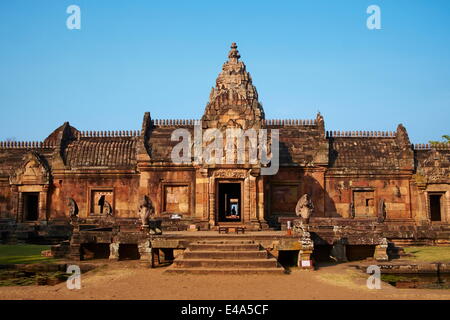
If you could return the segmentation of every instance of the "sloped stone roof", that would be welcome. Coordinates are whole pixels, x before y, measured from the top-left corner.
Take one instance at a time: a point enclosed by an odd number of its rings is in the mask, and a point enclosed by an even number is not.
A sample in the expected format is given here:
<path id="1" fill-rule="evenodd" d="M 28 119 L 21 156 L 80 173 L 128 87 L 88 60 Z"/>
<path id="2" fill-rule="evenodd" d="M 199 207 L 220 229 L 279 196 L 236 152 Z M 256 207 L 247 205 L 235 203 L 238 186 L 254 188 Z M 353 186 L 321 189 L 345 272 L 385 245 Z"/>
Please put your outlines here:
<path id="1" fill-rule="evenodd" d="M 400 147 L 398 146 L 394 137 L 339 137 L 329 138 L 330 144 L 330 167 L 339 168 L 368 169 L 372 169 L 376 168 L 381 169 L 400 169 L 399 154 L 401 151 Z"/>
<path id="2" fill-rule="evenodd" d="M 73 168 L 100 167 L 116 168 L 129 167 L 135 167 L 136 163 L 136 137 L 108 137 L 106 138 L 84 138 L 75 141 L 68 145 L 65 152 L 67 165 Z"/>

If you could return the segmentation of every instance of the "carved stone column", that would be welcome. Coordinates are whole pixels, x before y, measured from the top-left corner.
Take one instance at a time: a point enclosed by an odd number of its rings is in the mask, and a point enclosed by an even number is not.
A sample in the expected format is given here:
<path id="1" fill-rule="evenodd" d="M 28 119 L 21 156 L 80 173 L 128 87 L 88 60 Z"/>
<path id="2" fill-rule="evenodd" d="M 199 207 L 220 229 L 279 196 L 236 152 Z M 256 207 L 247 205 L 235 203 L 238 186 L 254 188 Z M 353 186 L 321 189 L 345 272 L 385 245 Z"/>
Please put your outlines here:
<path id="1" fill-rule="evenodd" d="M 215 226 L 216 216 L 215 218 L 216 213 L 215 204 L 215 198 L 216 194 L 215 189 L 215 181 L 214 177 L 210 177 L 209 182 L 208 189 L 209 201 L 209 222 L 210 226 Z"/>
<path id="2" fill-rule="evenodd" d="M 258 196 L 256 183 L 256 179 L 254 176 L 250 175 L 248 179 L 249 179 L 249 197 L 250 203 L 249 207 L 250 211 L 250 220 L 253 221 L 258 221 L 257 210 L 257 200 Z"/>
<path id="3" fill-rule="evenodd" d="M 39 215 L 38 220 L 41 221 L 47 220 L 47 202 L 48 190 L 48 186 L 43 186 L 42 190 L 39 195 Z"/>
<path id="4" fill-rule="evenodd" d="M 204 220 L 209 220 L 208 213 L 209 202 L 208 185 L 209 184 L 208 177 L 208 169 L 200 168 L 196 170 L 195 185 L 195 217 Z"/>
<path id="5" fill-rule="evenodd" d="M 23 218 L 24 213 L 23 204 L 23 196 L 22 192 L 19 192 L 17 187 L 13 188 L 17 191 L 13 191 L 16 195 L 16 201 L 14 201 L 16 212 L 16 216 L 17 222 L 23 222 L 24 220 L 24 216 Z"/>
<path id="6" fill-rule="evenodd" d="M 246 223 L 251 221 L 251 215 L 250 210 L 251 212 L 251 208 L 250 201 L 251 203 L 250 192 L 250 182 L 248 177 L 244 179 L 243 187 L 244 191 L 243 196 L 243 222 Z"/>

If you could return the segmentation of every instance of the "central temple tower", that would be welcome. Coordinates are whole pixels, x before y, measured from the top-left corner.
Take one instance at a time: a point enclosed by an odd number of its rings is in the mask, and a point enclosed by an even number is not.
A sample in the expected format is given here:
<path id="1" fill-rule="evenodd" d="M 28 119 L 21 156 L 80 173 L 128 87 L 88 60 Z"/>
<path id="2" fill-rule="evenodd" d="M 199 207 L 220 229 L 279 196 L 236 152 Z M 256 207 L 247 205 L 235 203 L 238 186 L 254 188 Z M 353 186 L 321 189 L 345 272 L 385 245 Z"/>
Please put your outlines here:
<path id="1" fill-rule="evenodd" d="M 228 55 L 228 60 L 223 64 L 222 71 L 218 76 L 216 82 L 216 86 L 212 88 L 208 102 L 202 120 L 204 128 L 216 128 L 220 129 L 230 127 L 234 127 L 244 129 L 254 128 L 256 129 L 261 127 L 261 122 L 264 118 L 264 112 L 262 106 L 258 100 L 258 94 L 256 89 L 253 85 L 250 73 L 246 71 L 246 65 L 241 61 L 239 61 L 240 55 L 237 49 L 236 43 L 232 43 L 230 51 Z"/>

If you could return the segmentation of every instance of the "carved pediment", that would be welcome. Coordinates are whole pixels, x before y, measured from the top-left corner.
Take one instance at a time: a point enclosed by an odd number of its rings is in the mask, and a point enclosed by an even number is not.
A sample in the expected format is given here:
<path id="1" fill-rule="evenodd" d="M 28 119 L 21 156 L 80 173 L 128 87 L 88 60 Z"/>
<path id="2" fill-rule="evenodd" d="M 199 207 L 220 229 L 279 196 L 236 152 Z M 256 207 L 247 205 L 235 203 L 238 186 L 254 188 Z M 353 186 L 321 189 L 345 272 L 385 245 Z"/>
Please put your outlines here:
<path id="1" fill-rule="evenodd" d="M 48 166 L 44 158 L 40 154 L 35 151 L 28 152 L 23 158 L 22 163 L 10 174 L 10 184 L 17 185 L 48 185 L 50 182 L 50 171 Z"/>
<path id="2" fill-rule="evenodd" d="M 436 150 L 432 150 L 428 156 L 423 162 L 418 164 L 417 175 L 418 176 L 422 177 L 422 180 L 425 180 L 426 183 L 447 183 L 450 179 L 450 170 L 446 167 L 441 164 L 446 161 L 445 155 L 440 152 Z"/>

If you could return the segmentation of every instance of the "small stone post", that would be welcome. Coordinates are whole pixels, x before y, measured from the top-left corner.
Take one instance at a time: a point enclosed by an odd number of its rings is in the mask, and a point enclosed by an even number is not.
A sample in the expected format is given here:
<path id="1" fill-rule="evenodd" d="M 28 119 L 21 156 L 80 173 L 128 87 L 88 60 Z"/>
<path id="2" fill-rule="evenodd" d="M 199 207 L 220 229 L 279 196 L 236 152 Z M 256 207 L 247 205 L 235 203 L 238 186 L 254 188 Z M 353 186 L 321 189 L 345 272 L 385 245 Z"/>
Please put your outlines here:
<path id="1" fill-rule="evenodd" d="M 120 244 L 116 242 L 112 242 L 110 245 L 110 252 L 109 259 L 112 260 L 119 260 L 119 248 Z"/>
<path id="2" fill-rule="evenodd" d="M 376 261 L 380 261 L 380 262 L 389 260 L 388 253 L 387 255 L 388 242 L 386 238 L 383 238 L 380 244 L 375 247 L 374 257 Z"/>
<path id="3" fill-rule="evenodd" d="M 81 256 L 80 234 L 79 232 L 80 231 L 74 230 L 70 241 L 70 250 L 69 257 L 71 260 L 80 261 L 82 257 Z"/>
<path id="4" fill-rule="evenodd" d="M 152 250 L 149 239 L 138 243 L 138 248 L 140 256 L 140 262 L 144 263 L 145 264 L 151 264 L 152 252 Z"/>

